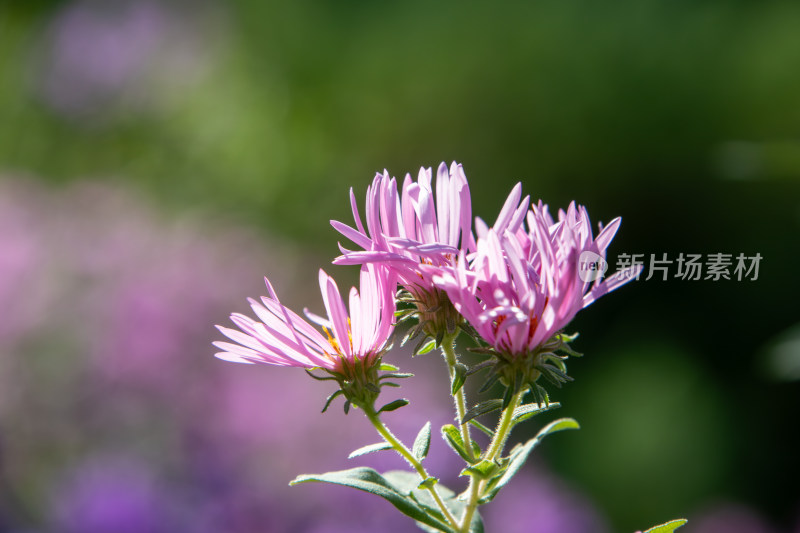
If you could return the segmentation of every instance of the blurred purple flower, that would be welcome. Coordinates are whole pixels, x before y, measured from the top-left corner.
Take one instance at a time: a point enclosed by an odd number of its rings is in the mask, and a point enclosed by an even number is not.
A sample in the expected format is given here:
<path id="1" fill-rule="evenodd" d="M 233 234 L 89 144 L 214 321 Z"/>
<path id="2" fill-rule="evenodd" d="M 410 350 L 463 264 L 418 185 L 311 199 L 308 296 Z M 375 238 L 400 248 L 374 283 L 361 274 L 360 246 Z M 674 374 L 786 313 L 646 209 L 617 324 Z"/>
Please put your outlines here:
<path id="1" fill-rule="evenodd" d="M 714 506 L 690 518 L 687 528 L 691 526 L 691 531 L 699 533 L 776 533 L 776 530 L 769 526 L 754 510 L 743 505 L 731 503 L 727 503 Z"/>
<path id="2" fill-rule="evenodd" d="M 202 70 L 207 49 L 214 40 L 200 37 L 198 16 L 208 2 L 195 2 L 191 10 L 179 10 L 177 6 L 153 0 L 81 0 L 67 4 L 53 19 L 44 38 L 37 83 L 39 94 L 56 111 L 71 117 L 94 116 L 121 104 L 139 106 L 150 98 L 154 80 L 165 78 L 180 80 L 195 79 Z"/>
<path id="3" fill-rule="evenodd" d="M 208 355 L 213 333 L 207 326 L 222 319 L 235 301 L 258 289 L 258 279 L 265 269 L 295 298 L 303 298 L 305 285 L 293 284 L 289 273 L 300 260 L 297 251 L 240 230 L 187 218 L 171 220 L 152 211 L 145 200 L 128 191 L 96 183 L 79 183 L 53 191 L 29 181 L 0 181 L 0 270 L 0 308 L 14 310 L 0 326 L 0 423 L 14 431 L 3 432 L 3 474 L 20 501 L 42 501 L 42 490 L 54 491 L 61 529 L 102 522 L 151 505 L 154 494 L 163 499 L 176 530 L 198 532 L 308 531 L 326 527 L 351 498 L 370 497 L 345 490 L 329 492 L 305 486 L 289 489 L 286 484 L 302 470 L 323 471 L 355 466 L 345 458 L 350 451 L 378 439 L 373 429 L 360 417 L 346 417 L 338 410 L 319 416 L 328 389 L 299 372 L 224 364 Z M 430 386 L 433 379 L 447 380 L 436 360 L 416 359 L 402 365 L 418 375 L 403 384 L 402 396 L 410 398 L 420 417 L 387 415 L 400 437 L 410 442 L 428 418 L 440 425 L 451 421 L 447 394 Z M 350 525 L 388 523 L 395 510 L 370 499 L 369 512 L 345 517 Z M 454 471 L 461 461 L 440 442 L 433 442 L 428 460 L 433 470 Z M 120 487 L 111 481 L 133 469 L 128 461 L 108 458 L 133 455 L 160 459 L 146 462 L 143 475 Z M 364 461 L 381 469 L 405 468 L 404 461 L 386 451 Z M 119 502 L 103 515 L 103 487 Z M 69 522 L 65 508 L 81 511 L 81 524 Z M 13 523 L 8 526 L 18 530 L 31 524 Z M 154 524 L 140 523 L 143 532 Z"/>
<path id="4" fill-rule="evenodd" d="M 484 516 L 487 531 L 501 531 L 505 533 L 605 533 L 609 530 L 604 518 L 585 496 L 570 488 L 562 481 L 550 474 L 538 463 L 534 462 L 532 466 L 536 471 L 533 476 L 518 476 L 512 482 L 490 505 L 480 509 Z"/>
<path id="5" fill-rule="evenodd" d="M 175 531 L 167 490 L 145 463 L 128 458 L 118 457 L 94 457 L 78 467 L 57 488 L 54 495 L 53 521 L 58 531 L 67 533 L 155 533 Z"/>
<path id="6" fill-rule="evenodd" d="M 0 237 L 2 245 L 0 256 L 0 303 L 8 304 L 3 309 L 8 310 L 0 321 L 0 349 L 7 349 L 31 331 L 41 320 L 40 308 L 41 290 L 36 290 L 35 280 L 42 276 L 45 265 L 42 260 L 43 241 L 36 230 L 34 214 L 30 212 L 13 196 L 0 193 Z M 19 194 L 26 195 L 29 191 L 20 189 Z"/>

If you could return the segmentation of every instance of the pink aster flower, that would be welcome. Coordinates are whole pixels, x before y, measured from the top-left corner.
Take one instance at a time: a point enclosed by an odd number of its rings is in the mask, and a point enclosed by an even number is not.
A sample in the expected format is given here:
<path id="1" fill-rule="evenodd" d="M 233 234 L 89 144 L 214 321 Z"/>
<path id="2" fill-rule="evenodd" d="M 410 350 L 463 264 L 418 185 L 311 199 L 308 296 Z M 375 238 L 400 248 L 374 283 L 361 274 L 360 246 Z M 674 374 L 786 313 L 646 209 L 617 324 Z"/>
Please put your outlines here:
<path id="1" fill-rule="evenodd" d="M 604 260 L 607 249 L 619 226 L 621 219 L 617 218 L 601 230 L 597 238 L 593 237 L 588 215 L 584 207 L 572 203 L 566 212 L 560 210 L 557 223 L 548 213 L 547 206 L 540 203 L 527 212 L 527 228 L 521 223 L 514 233 L 509 225 L 501 235 L 493 227 L 477 242 L 477 251 L 469 263 L 463 254 L 453 269 L 441 269 L 433 278 L 437 286 L 446 291 L 455 307 L 498 354 L 513 359 L 536 353 L 574 318 L 575 314 L 601 296 L 621 286 L 637 274 L 640 266 L 618 272 L 605 280 L 583 281 L 578 260 L 585 251 Z"/>
<path id="2" fill-rule="evenodd" d="M 440 265 L 447 264 L 462 250 L 474 251 L 474 239 L 471 229 L 471 201 L 468 185 L 461 166 L 454 161 L 449 170 L 443 162 L 437 170 L 435 202 L 432 181 L 432 169 L 421 168 L 416 183 L 407 173 L 402 188 L 402 195 L 398 194 L 396 179 L 389 176 L 387 171 L 376 175 L 371 186 L 367 188 L 365 215 L 367 226 L 363 226 L 352 187 L 350 192 L 351 204 L 356 228 L 331 220 L 332 227 L 364 250 L 352 251 L 339 246 L 344 254 L 333 262 L 339 264 L 361 264 L 369 262 L 383 262 L 402 274 L 402 281 L 416 283 L 416 270 L 420 263 Z"/>
<path id="3" fill-rule="evenodd" d="M 361 269 L 360 292 L 353 286 L 349 296 L 349 315 L 335 281 L 323 271 L 319 272 L 320 287 L 328 319 L 306 312 L 308 319 L 321 326 L 324 334 L 282 304 L 269 281 L 265 278 L 269 294 L 259 302 L 249 299 L 252 309 L 261 322 L 239 313 L 232 314 L 231 319 L 242 331 L 218 326 L 219 331 L 236 343 L 214 342 L 215 347 L 223 350 L 215 355 L 224 360 L 243 363 L 262 363 L 275 365 L 323 369 L 349 379 L 354 367 L 371 368 L 381 357 L 393 330 L 396 282 L 386 270 L 372 265 L 366 265 Z"/>
<path id="4" fill-rule="evenodd" d="M 438 167 L 434 192 L 432 169 L 421 168 L 416 183 L 406 174 L 402 189 L 402 194 L 398 194 L 396 180 L 386 172 L 377 175 L 367 190 L 365 210 L 366 228 L 362 222 L 352 188 L 350 192 L 351 205 L 356 228 L 337 221 L 330 221 L 334 228 L 363 250 L 352 251 L 340 246 L 343 255 L 334 260 L 335 264 L 359 264 L 379 262 L 397 274 L 400 283 L 410 294 L 409 300 L 415 304 L 418 310 L 420 324 L 429 336 L 437 337 L 446 330 L 451 333 L 460 318 L 448 301 L 445 293 L 435 287 L 432 276 L 437 270 L 424 267 L 452 267 L 461 252 L 468 254 L 475 251 L 475 240 L 472 230 L 472 214 L 469 188 L 461 165 L 454 161 L 449 168 L 443 163 Z M 516 229 L 524 217 L 527 198 L 519 205 L 521 189 L 519 185 L 512 191 L 494 226 Z"/>

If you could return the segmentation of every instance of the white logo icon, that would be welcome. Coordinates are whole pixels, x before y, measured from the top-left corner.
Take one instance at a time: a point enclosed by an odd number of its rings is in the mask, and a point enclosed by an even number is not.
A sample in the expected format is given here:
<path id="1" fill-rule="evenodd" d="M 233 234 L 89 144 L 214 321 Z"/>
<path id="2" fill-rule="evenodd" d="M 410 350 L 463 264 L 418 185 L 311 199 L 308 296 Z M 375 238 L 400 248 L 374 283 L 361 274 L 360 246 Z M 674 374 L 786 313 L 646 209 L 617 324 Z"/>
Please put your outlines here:
<path id="1" fill-rule="evenodd" d="M 578 264 L 578 274 L 580 279 L 584 282 L 591 282 L 602 278 L 608 269 L 608 264 L 602 256 L 591 251 L 585 251 L 580 254 Z"/>

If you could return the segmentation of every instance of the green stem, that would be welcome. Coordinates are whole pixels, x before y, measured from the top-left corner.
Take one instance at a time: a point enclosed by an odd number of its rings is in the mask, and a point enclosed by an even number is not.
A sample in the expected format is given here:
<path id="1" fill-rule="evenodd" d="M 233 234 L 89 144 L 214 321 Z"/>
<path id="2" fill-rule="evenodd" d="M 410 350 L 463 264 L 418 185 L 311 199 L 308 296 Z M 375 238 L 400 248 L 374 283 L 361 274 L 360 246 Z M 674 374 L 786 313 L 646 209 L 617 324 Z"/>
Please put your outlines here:
<path id="1" fill-rule="evenodd" d="M 423 465 L 416 458 L 410 450 L 396 437 L 391 432 L 383 422 L 373 406 L 368 406 L 363 409 L 367 417 L 385 441 L 391 445 L 395 451 L 403 457 L 416 471 L 423 481 L 431 477 Z M 428 490 L 444 516 L 453 528 L 457 530 L 459 526 L 458 522 L 446 506 L 443 500 L 436 489 L 436 484 L 424 487 Z"/>
<path id="2" fill-rule="evenodd" d="M 514 410 L 519 406 L 525 393 L 527 392 L 527 388 L 523 388 L 514 395 L 510 403 L 503 412 L 489 448 L 486 453 L 486 459 L 494 461 L 502 453 L 511 430 Z"/>
<path id="3" fill-rule="evenodd" d="M 472 462 L 475 459 L 472 447 L 469 426 L 469 424 L 461 424 L 466 412 L 466 398 L 463 385 L 454 396 L 454 400 L 457 417 L 457 422 L 460 427 L 462 440 L 468 457 Z M 458 333 L 456 333 L 451 336 L 447 336 L 442 340 L 441 349 L 447 363 L 450 377 L 451 383 L 455 376 L 457 359 L 454 349 L 454 343 Z"/>
<path id="4" fill-rule="evenodd" d="M 502 453 L 512 428 L 513 412 L 519 406 L 526 391 L 522 389 L 513 396 L 510 403 L 503 412 L 500 419 L 494 436 L 484 456 L 485 460 L 495 461 Z M 484 480 L 479 481 L 472 475 L 468 489 L 469 495 L 469 500 L 460 526 L 457 530 L 458 533 L 469 533 L 469 529 L 472 518 L 477 508 L 479 499 L 488 481 Z"/>

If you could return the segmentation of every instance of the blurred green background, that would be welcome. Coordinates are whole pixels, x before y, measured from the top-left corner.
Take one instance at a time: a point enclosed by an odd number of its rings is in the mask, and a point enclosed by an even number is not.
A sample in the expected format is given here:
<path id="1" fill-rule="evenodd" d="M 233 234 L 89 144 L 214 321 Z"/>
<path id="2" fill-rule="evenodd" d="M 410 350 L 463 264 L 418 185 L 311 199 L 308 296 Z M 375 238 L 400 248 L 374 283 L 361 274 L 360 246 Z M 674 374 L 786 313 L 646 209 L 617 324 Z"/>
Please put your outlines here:
<path id="1" fill-rule="evenodd" d="M 476 213 L 491 221 L 511 187 L 522 180 L 525 193 L 559 208 L 573 199 L 586 205 L 595 222 L 624 217 L 611 253 L 669 254 L 717 252 L 763 256 L 757 281 L 639 280 L 581 314 L 574 323 L 585 358 L 570 366 L 576 381 L 554 395 L 582 425 L 582 431 L 542 449 L 554 471 L 585 491 L 608 516 L 615 532 L 699 512 L 716 501 L 740 502 L 781 532 L 797 526 L 800 515 L 800 332 L 800 272 L 800 2 L 647 0 L 469 3 L 330 1 L 262 2 L 253 0 L 164 2 L 34 1 L 0 3 L 0 174 L 41 182 L 56 191 L 78 180 L 95 179 L 135 188 L 169 214 L 193 213 L 250 227 L 326 258 L 337 255 L 336 237 L 327 220 L 351 221 L 347 192 L 353 186 L 360 203 L 375 170 L 398 176 L 453 159 L 464 164 Z M 320 264 L 305 264 L 297 271 L 312 277 Z"/>

